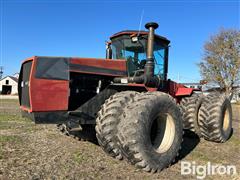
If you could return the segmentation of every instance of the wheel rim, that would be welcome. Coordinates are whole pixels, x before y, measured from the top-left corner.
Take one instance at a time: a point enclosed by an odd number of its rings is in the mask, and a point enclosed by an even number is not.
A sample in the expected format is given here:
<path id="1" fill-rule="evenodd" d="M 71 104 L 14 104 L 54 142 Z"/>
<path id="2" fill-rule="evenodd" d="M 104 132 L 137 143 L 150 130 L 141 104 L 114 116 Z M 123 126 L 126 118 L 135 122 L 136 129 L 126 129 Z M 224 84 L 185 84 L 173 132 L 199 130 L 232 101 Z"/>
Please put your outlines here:
<path id="1" fill-rule="evenodd" d="M 158 115 L 156 119 L 153 121 L 151 129 L 151 134 L 150 132 L 151 138 L 151 143 L 154 149 L 157 153 L 163 153 L 169 150 L 171 146 L 173 143 L 175 135 L 175 126 L 173 118 L 170 114 L 166 113 L 167 114 L 162 114 Z"/>
<path id="2" fill-rule="evenodd" d="M 222 123 L 223 130 L 224 132 L 228 130 L 230 122 L 230 113 L 228 108 L 226 108 L 224 113 L 223 124 Z"/>

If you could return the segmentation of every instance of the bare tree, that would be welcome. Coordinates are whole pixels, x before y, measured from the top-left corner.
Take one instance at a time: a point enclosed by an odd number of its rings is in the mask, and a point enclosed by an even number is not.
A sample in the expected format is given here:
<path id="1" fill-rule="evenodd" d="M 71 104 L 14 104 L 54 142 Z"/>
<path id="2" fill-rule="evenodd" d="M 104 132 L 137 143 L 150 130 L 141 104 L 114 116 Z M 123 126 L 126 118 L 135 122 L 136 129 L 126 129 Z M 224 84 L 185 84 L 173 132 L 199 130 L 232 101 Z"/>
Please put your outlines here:
<path id="1" fill-rule="evenodd" d="M 228 96 L 232 94 L 233 87 L 236 82 L 240 80 L 240 31 L 232 29 L 228 30 L 222 29 L 218 34 L 211 37 L 209 41 L 205 43 L 204 48 L 204 52 L 203 57 L 201 61 L 198 65 L 199 65 L 200 71 L 202 78 L 208 82 L 215 83 L 219 85 L 221 90 L 225 92 Z"/>

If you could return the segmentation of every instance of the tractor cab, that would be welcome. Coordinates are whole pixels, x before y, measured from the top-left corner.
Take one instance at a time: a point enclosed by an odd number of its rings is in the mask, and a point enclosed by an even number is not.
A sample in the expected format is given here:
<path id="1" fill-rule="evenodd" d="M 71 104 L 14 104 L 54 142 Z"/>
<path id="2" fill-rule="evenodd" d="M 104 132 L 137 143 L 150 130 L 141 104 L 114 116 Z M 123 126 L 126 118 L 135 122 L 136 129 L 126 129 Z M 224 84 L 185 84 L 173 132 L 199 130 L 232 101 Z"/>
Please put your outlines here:
<path id="1" fill-rule="evenodd" d="M 122 31 L 117 33 L 110 37 L 111 43 L 111 51 L 112 59 L 126 59 L 127 63 L 128 77 L 141 76 L 144 72 L 144 67 L 146 63 L 147 57 L 148 31 L 137 31 L 128 30 Z M 159 76 L 162 80 L 166 80 L 167 78 L 168 53 L 168 49 L 170 41 L 164 37 L 155 34 L 153 48 L 154 71 L 154 76 Z"/>

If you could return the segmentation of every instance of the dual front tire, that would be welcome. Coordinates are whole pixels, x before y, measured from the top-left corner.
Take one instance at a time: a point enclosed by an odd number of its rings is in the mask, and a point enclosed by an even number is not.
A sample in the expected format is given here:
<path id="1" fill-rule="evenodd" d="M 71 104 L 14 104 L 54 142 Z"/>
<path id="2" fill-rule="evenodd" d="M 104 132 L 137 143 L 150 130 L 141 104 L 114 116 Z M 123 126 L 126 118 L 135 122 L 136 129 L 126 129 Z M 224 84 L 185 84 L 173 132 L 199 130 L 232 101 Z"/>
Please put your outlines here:
<path id="1" fill-rule="evenodd" d="M 121 116 L 123 113 L 125 107 L 129 104 L 133 103 L 135 97 L 138 93 L 134 91 L 124 91 L 115 94 L 105 101 L 105 102 L 98 113 L 96 120 L 96 125 L 95 129 L 96 131 L 96 135 L 98 142 L 101 146 L 105 152 L 111 156 L 120 160 L 123 159 L 122 153 L 120 151 L 119 147 L 117 143 L 118 125 L 119 124 L 121 120 Z"/>

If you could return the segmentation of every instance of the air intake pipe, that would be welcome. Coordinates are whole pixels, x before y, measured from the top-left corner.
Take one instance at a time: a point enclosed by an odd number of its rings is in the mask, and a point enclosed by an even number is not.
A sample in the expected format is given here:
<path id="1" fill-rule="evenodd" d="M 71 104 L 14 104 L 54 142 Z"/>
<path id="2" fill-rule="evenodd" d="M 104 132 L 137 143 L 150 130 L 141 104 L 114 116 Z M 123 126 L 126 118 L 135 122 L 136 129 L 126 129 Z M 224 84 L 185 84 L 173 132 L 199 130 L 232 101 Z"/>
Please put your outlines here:
<path id="1" fill-rule="evenodd" d="M 112 55 L 111 42 L 106 42 L 106 59 L 112 59 Z"/>
<path id="2" fill-rule="evenodd" d="M 145 24 L 145 28 L 149 30 L 148 36 L 147 49 L 147 56 L 146 63 L 144 69 L 144 75 L 145 75 L 144 79 L 144 83 L 146 86 L 150 86 L 152 83 L 153 85 L 157 82 L 154 81 L 156 81 L 154 77 L 154 66 L 155 66 L 153 53 L 154 49 L 154 43 L 155 29 L 157 29 L 159 24 L 152 22 Z"/>

